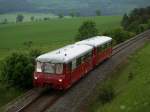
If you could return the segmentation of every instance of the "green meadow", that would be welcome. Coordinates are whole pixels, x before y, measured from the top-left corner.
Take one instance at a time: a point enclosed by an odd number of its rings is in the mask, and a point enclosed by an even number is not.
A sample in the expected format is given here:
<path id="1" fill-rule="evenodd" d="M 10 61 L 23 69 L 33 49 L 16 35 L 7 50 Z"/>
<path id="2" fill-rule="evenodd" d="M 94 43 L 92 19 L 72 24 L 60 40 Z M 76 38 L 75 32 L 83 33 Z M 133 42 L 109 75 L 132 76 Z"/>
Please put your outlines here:
<path id="1" fill-rule="evenodd" d="M 34 16 L 34 19 L 39 21 L 40 20 L 41 20 L 46 17 L 51 18 L 56 18 L 58 17 L 53 14 L 49 13 L 32 13 L 18 12 L 19 13 L 14 13 L 0 14 L 0 22 L 3 22 L 5 18 L 6 20 L 7 18 L 8 22 L 16 22 L 16 18 L 18 14 L 22 14 L 24 16 L 24 20 L 22 21 L 27 22 L 31 21 L 31 17 Z"/>
<path id="2" fill-rule="evenodd" d="M 31 43 L 32 41 L 32 48 L 36 48 L 41 49 L 41 50 L 46 52 L 66 45 L 69 44 L 73 43 L 75 39 L 74 39 L 77 33 L 78 29 L 83 22 L 87 20 L 92 20 L 96 22 L 97 26 L 98 29 L 100 33 L 120 26 L 120 22 L 122 18 L 121 16 L 103 16 L 99 17 L 82 17 L 58 19 L 58 18 L 48 20 L 50 21 L 30 22 L 17 23 L 0 24 L 0 60 L 4 59 L 4 58 L 12 52 L 17 50 L 18 51 L 22 51 L 24 52 L 30 49 L 24 44 L 30 41 Z M 9 86 L 0 82 L 0 107 L 7 103 L 16 97 L 23 93 L 24 92 L 20 90 Z M 0 111 L 2 111 L 1 108 Z"/>
<path id="3" fill-rule="evenodd" d="M 21 23 L 15 24 L 17 23 L 4 24 L 0 24 L 0 57 L 1 59 L 11 52 L 15 50 L 19 50 L 26 49 L 26 46 L 23 44 L 31 41 L 33 42 L 32 47 L 41 49 L 44 51 L 49 51 L 65 45 L 71 43 L 73 43 L 79 27 L 83 22 L 84 21 L 88 20 L 92 20 L 96 22 L 97 26 L 98 29 L 100 33 L 120 26 L 120 22 L 122 18 L 121 16 L 101 16 L 99 17 L 88 17 L 68 18 L 60 19 L 50 19 L 49 21 L 33 22 L 27 22 Z"/>
<path id="4" fill-rule="evenodd" d="M 138 51 L 132 56 L 129 59 L 127 64 L 114 74 L 114 75 L 111 79 L 104 82 L 104 84 L 111 84 L 115 90 L 115 93 L 116 95 L 112 101 L 106 104 L 102 105 L 98 99 L 94 102 L 92 106 L 90 106 L 91 110 L 91 112 L 149 112 L 150 110 L 150 59 L 149 61 L 150 53 L 150 44 L 146 44 L 143 48 Z M 132 78 L 131 76 L 132 74 Z"/>

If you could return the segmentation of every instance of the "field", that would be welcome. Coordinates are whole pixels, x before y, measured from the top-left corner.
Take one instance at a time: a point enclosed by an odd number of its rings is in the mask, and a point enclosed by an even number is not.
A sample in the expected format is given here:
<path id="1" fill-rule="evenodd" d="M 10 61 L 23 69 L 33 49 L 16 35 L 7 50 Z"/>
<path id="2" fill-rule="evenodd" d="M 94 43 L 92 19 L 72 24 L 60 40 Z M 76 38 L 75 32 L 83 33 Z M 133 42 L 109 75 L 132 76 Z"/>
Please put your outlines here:
<path id="1" fill-rule="evenodd" d="M 27 22 L 31 21 L 31 18 L 30 20 L 31 16 L 34 16 L 35 18 L 35 20 L 40 20 L 46 17 L 53 18 L 54 18 L 58 17 L 50 13 L 29 13 L 19 12 L 17 13 L 12 13 L 4 14 L 0 14 L 0 22 L 3 22 L 5 18 L 6 20 L 7 18 L 8 22 L 16 22 L 16 18 L 18 14 L 22 14 L 24 16 L 24 20 L 22 21 Z"/>
<path id="2" fill-rule="evenodd" d="M 111 102 L 104 105 L 102 105 L 98 99 L 91 107 L 91 111 L 94 112 L 149 112 L 150 110 L 150 68 L 150 59 L 149 61 L 150 53 L 150 44 L 146 44 L 143 48 L 138 51 L 134 55 L 130 57 L 126 66 L 121 68 L 119 71 L 114 74 L 113 78 L 112 78 L 109 80 L 105 81 L 104 85 L 105 84 L 111 84 L 115 90 L 116 97 L 115 95 L 115 97 Z"/>
<path id="3" fill-rule="evenodd" d="M 58 48 L 67 44 L 74 42 L 74 38 L 80 25 L 81 25 L 83 21 L 88 20 L 92 20 L 96 22 L 99 32 L 101 32 L 115 28 L 119 26 L 120 26 L 121 16 L 102 16 L 100 17 L 84 17 L 68 19 L 52 19 L 48 21 L 36 22 L 27 22 L 18 24 L 12 23 L 10 24 L 0 25 L 0 57 L 1 59 L 7 55 L 8 53 L 13 51 L 14 50 L 21 50 L 26 48 L 27 47 L 23 44 L 30 41 L 32 41 L 33 45 L 32 47 L 37 48 L 39 48 L 46 51 Z"/>

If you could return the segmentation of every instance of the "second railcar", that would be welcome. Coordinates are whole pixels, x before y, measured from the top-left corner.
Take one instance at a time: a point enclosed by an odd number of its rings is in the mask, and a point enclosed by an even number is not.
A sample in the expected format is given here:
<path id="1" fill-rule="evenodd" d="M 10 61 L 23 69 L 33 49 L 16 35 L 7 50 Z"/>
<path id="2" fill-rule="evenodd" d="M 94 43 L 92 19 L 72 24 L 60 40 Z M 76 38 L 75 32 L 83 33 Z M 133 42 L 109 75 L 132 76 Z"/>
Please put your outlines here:
<path id="1" fill-rule="evenodd" d="M 93 47 L 93 64 L 94 66 L 97 65 L 106 59 L 110 57 L 111 57 L 112 53 L 112 39 L 111 37 L 101 36 L 97 36 L 95 37 L 81 41 L 76 43 L 76 44 L 81 45 L 88 45 Z"/>

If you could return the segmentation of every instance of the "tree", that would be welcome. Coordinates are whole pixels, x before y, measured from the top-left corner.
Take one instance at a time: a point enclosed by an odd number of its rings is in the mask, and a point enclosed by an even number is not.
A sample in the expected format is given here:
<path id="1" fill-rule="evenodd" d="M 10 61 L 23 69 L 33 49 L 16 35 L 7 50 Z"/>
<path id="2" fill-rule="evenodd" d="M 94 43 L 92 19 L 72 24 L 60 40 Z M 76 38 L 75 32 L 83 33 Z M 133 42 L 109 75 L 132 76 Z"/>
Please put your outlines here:
<path id="1" fill-rule="evenodd" d="M 148 25 L 149 24 L 141 24 L 137 26 L 137 32 L 135 33 L 140 33 L 145 31 L 145 30 L 149 28 Z"/>
<path id="2" fill-rule="evenodd" d="M 127 14 L 125 13 L 121 22 L 121 24 L 126 30 L 129 24 L 129 18 Z"/>
<path id="3" fill-rule="evenodd" d="M 7 18 L 5 18 L 2 22 L 2 24 L 7 24 L 8 22 Z"/>
<path id="4" fill-rule="evenodd" d="M 60 19 L 64 17 L 64 15 L 62 14 L 60 14 L 58 15 Z"/>
<path id="5" fill-rule="evenodd" d="M 48 17 L 44 17 L 44 19 L 42 20 L 47 21 L 51 19 Z"/>
<path id="6" fill-rule="evenodd" d="M 33 44 L 33 41 L 27 41 L 23 43 L 25 47 L 26 46 L 27 48 L 31 48 Z"/>
<path id="7" fill-rule="evenodd" d="M 73 12 L 72 12 L 69 14 L 72 18 L 75 17 L 75 13 Z"/>
<path id="8" fill-rule="evenodd" d="M 81 40 L 85 39 L 95 36 L 99 35 L 98 34 L 98 29 L 96 27 L 96 23 L 92 21 L 87 21 L 83 22 L 83 23 L 78 30 L 78 33 L 76 37 L 76 40 Z"/>
<path id="9" fill-rule="evenodd" d="M 121 23 L 124 29 L 128 31 L 136 33 L 140 33 L 142 31 L 146 31 L 144 30 L 148 29 L 148 25 L 144 25 L 144 24 L 148 24 L 150 16 L 150 7 L 145 7 L 147 8 L 135 8 L 135 9 L 131 11 L 131 13 L 127 15 L 127 14 L 124 15 Z"/>
<path id="10" fill-rule="evenodd" d="M 35 17 L 33 16 L 31 16 L 30 19 L 32 21 L 34 21 Z"/>
<path id="11" fill-rule="evenodd" d="M 3 60 L 5 61 L 2 61 L 1 68 L 1 75 L 3 82 L 4 80 L 6 84 L 7 83 L 12 86 L 18 87 L 22 89 L 31 88 L 32 86 L 32 78 L 35 64 L 34 61 L 37 56 L 40 55 L 40 51 L 36 50 L 33 50 L 28 53 L 25 53 L 15 52 L 10 55 Z"/>
<path id="12" fill-rule="evenodd" d="M 16 22 L 23 22 L 24 16 L 22 14 L 18 14 L 20 15 L 17 15 L 16 20 Z"/>
<path id="13" fill-rule="evenodd" d="M 96 15 L 99 16 L 101 15 L 101 11 L 100 10 L 96 10 Z"/>
<path id="14" fill-rule="evenodd" d="M 34 67 L 30 62 L 30 58 L 26 55 L 19 53 L 14 53 L 12 54 L 3 61 L 3 63 L 1 71 L 2 73 L 1 72 L 4 81 L 13 86 L 19 87 L 22 88 L 26 88 L 31 87 L 32 83 L 32 73 L 34 69 Z"/>

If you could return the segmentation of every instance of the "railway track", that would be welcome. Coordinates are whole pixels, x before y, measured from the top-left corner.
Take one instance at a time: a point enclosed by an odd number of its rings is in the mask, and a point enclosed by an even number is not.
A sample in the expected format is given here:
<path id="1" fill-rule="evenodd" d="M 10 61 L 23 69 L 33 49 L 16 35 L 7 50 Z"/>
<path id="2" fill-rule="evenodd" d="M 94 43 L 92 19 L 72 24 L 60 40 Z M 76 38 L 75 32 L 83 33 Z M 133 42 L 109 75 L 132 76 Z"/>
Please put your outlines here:
<path id="1" fill-rule="evenodd" d="M 56 101 L 57 101 L 57 99 L 64 93 L 62 93 L 59 91 L 54 91 L 56 90 L 50 91 L 51 90 L 47 91 L 44 93 L 38 98 L 33 102 L 29 104 L 31 105 L 25 106 L 27 107 L 20 109 L 22 110 L 16 111 L 19 112 L 43 112 L 44 111 Z"/>
<path id="2" fill-rule="evenodd" d="M 146 31 L 145 32 L 134 37 L 120 44 L 115 46 L 114 48 L 113 46 L 113 51 L 112 56 L 116 55 L 118 53 L 122 50 L 133 44 L 138 41 L 142 39 L 143 39 L 149 35 L 150 35 L 150 30 Z"/>
<path id="3" fill-rule="evenodd" d="M 54 91 L 49 90 L 47 91 L 41 90 L 39 94 L 35 97 L 34 94 L 35 96 L 35 91 L 30 93 L 30 91 L 26 96 L 25 94 L 24 98 L 23 103 L 25 103 L 21 105 L 17 104 L 16 105 L 11 107 L 8 110 L 7 108 L 7 112 L 43 112 L 47 110 L 52 105 L 62 96 L 64 96 L 62 95 L 66 93 L 64 92 L 56 91 L 52 90 Z M 134 37 L 114 47 L 113 46 L 113 51 L 112 56 L 116 55 L 117 54 L 124 49 L 135 43 L 147 38 L 150 36 L 150 30 L 146 31 L 145 32 Z M 28 99 L 33 99 L 29 101 L 24 101 Z M 38 94 L 38 91 L 37 92 Z M 32 98 L 33 97 L 35 98 Z"/>

